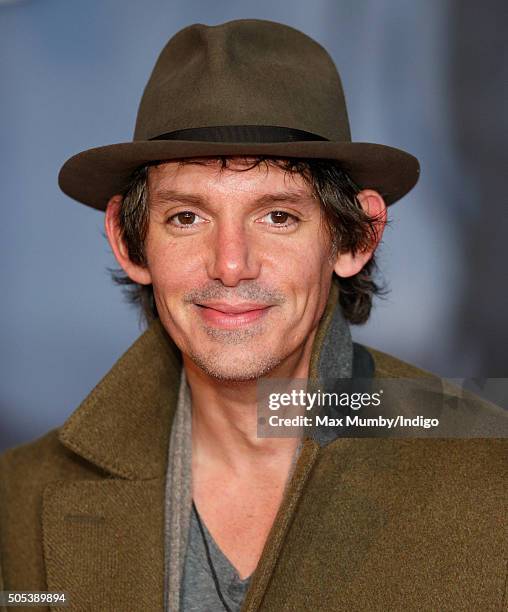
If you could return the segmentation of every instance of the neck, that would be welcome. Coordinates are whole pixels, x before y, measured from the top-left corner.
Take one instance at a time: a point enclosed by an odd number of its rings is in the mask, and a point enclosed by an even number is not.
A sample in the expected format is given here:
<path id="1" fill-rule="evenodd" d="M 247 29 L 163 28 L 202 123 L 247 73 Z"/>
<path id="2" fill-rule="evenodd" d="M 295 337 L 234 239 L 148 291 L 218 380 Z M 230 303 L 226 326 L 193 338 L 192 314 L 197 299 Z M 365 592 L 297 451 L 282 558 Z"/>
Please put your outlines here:
<path id="1" fill-rule="evenodd" d="M 219 466 L 233 475 L 249 473 L 262 475 L 289 466 L 299 442 L 298 438 L 261 438 L 257 436 L 257 380 L 241 381 L 227 381 L 215 379 L 207 375 L 189 359 L 184 355 L 184 365 L 192 399 L 192 445 L 193 465 Z M 298 354 L 291 355 L 267 376 L 271 378 L 307 378 L 309 373 L 310 356 L 316 330 L 314 330 Z"/>

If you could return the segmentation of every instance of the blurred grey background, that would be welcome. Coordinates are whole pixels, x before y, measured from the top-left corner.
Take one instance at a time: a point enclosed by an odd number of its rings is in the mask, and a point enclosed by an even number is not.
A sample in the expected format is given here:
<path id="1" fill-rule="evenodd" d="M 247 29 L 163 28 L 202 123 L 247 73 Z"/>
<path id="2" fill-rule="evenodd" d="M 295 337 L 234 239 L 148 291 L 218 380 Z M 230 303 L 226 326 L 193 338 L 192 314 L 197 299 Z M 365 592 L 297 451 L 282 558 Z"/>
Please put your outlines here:
<path id="1" fill-rule="evenodd" d="M 508 225 L 504 179 L 506 168 L 506 51 L 505 2 L 490 0 L 479 3 L 467 0 L 259 0 L 255 2 L 188 0 L 0 0 L 0 131 L 2 204 L 1 243 L 1 324 L 0 450 L 31 439 L 62 423 L 140 332 L 137 313 L 124 303 L 119 289 L 112 285 L 107 269 L 115 264 L 102 232 L 103 214 L 69 200 L 57 189 L 57 170 L 70 155 L 87 148 L 131 139 L 139 98 L 157 56 L 170 35 L 195 21 L 212 25 L 236 18 L 262 18 L 280 21 L 305 31 L 324 45 L 334 58 L 343 79 L 354 140 L 376 142 L 404 148 L 419 157 L 423 172 L 417 188 L 391 210 L 391 222 L 380 253 L 380 266 L 392 292 L 377 304 L 369 324 L 353 330 L 354 338 L 449 378 L 506 377 L 508 287 L 506 270 Z"/>

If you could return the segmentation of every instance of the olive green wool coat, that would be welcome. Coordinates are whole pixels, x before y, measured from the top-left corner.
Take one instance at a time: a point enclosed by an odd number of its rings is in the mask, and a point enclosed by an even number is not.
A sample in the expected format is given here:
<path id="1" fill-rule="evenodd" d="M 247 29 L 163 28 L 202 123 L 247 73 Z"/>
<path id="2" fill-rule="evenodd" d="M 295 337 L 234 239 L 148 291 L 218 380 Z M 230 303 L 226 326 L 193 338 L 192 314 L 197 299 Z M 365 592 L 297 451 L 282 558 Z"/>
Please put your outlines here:
<path id="1" fill-rule="evenodd" d="M 502 439 L 445 440 L 439 439 L 337 439 L 323 446 L 307 438 L 244 601 L 243 612 L 449 611 L 480 612 L 507 610 L 506 593 L 507 561 L 507 441 Z M 62 427 L 33 442 L 11 450 L 0 457 L 0 554 L 3 589 L 65 591 L 70 599 L 69 611 L 161 611 L 163 607 L 163 502 L 168 443 L 181 369 L 180 354 L 156 321 L 118 362 Z M 368 349 L 374 360 L 376 377 L 420 377 L 428 374 L 385 354 Z M 329 303 L 315 340 L 310 373 L 314 371 L 331 315 Z"/>

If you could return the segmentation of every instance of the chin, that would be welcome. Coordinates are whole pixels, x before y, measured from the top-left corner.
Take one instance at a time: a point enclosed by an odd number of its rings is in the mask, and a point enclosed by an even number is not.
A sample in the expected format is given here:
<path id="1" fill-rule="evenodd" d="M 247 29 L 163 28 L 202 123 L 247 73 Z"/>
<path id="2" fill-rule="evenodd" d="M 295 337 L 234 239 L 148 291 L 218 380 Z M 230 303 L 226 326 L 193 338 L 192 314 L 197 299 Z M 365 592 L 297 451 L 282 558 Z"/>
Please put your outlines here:
<path id="1" fill-rule="evenodd" d="M 258 379 L 268 374 L 272 371 L 283 361 L 283 357 L 279 357 L 266 355 L 260 356 L 253 355 L 247 356 L 244 354 L 238 358 L 225 359 L 223 354 L 217 355 L 198 353 L 190 353 L 189 357 L 197 366 L 209 376 L 217 380 L 232 382 L 246 382 Z"/>

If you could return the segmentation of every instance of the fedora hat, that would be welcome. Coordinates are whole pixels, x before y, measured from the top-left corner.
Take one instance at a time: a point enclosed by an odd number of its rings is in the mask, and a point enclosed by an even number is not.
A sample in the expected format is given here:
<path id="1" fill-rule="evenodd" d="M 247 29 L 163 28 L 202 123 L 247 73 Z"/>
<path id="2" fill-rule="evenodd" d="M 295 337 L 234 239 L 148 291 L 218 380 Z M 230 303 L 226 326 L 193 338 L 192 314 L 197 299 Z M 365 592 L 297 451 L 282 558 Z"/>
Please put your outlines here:
<path id="1" fill-rule="evenodd" d="M 161 52 L 145 88 L 138 111 L 133 141 L 94 148 L 79 153 L 65 162 L 59 173 L 59 185 L 68 196 L 102 211 L 112 196 L 123 192 L 133 171 L 148 162 L 194 157 L 258 155 L 336 160 L 358 186 L 378 190 L 389 205 L 399 199 L 413 187 L 418 179 L 419 165 L 415 157 L 399 149 L 379 144 L 352 142 L 345 100 L 339 74 L 329 54 L 315 41 L 296 29 L 274 22 L 248 19 L 232 21 L 218 26 L 190 25 L 172 37 Z"/>

